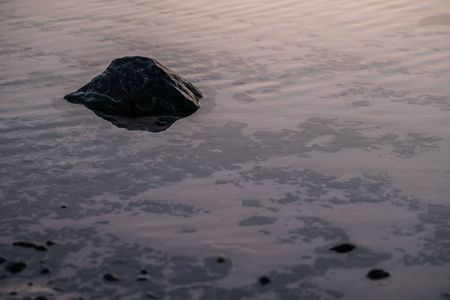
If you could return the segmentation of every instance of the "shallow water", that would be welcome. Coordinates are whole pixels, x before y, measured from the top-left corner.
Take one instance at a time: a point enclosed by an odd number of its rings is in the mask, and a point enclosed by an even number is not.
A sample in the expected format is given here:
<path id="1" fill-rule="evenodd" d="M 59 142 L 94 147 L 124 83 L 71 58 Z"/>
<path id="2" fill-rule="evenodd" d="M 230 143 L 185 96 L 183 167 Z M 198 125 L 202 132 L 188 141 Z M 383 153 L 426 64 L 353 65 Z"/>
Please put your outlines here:
<path id="1" fill-rule="evenodd" d="M 450 5 L 447 0 L 235 1 L 51 1 L 13 1 L 0 2 L 0 128 L 1 132 L 0 255 L 11 261 L 24 261 L 28 266 L 16 275 L 6 271 L 4 262 L 0 267 L 0 296 L 10 299 L 41 295 L 57 299 L 145 299 L 149 291 L 159 299 L 450 299 L 450 85 Z M 131 131 L 114 126 L 85 108 L 65 101 L 62 96 L 74 91 L 102 72 L 114 58 L 133 55 L 151 56 L 184 76 L 204 92 L 201 109 L 162 132 Z M 46 252 L 11 245 L 16 241 L 55 242 Z M 383 269 L 392 275 L 376 282 L 365 277 L 371 269 Z M 349 242 L 357 248 L 346 255 L 330 251 L 330 247 Z M 149 273 L 149 281 L 135 281 L 143 268 Z M 120 281 L 108 282 L 101 277 L 112 271 Z M 257 280 L 266 275 L 272 282 L 262 286 Z M 50 274 L 39 274 L 42 266 L 50 267 Z M 225 263 L 216 262 L 217 255 L 226 255 Z"/>

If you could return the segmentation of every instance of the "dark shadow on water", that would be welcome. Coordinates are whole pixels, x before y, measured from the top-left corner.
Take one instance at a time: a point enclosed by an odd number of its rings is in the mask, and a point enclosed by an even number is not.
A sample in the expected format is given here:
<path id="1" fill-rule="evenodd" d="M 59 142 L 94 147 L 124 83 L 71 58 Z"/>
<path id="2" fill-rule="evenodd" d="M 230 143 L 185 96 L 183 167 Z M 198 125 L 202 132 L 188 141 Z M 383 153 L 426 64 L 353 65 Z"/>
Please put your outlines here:
<path id="1" fill-rule="evenodd" d="M 119 128 L 123 128 L 128 130 L 135 131 L 139 130 L 141 131 L 160 132 L 165 130 L 170 127 L 173 123 L 190 115 L 174 116 L 167 115 L 159 116 L 136 117 L 136 118 L 105 114 L 97 111 L 93 111 L 96 115 L 110 122 Z"/>

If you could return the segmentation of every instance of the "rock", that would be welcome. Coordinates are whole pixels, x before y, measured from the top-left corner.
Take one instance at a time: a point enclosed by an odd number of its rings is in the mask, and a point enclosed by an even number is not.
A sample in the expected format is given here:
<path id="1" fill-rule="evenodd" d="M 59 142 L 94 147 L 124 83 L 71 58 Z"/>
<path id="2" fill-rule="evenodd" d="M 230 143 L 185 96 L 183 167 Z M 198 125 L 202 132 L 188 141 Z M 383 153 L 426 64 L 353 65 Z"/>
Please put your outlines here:
<path id="1" fill-rule="evenodd" d="M 216 262 L 219 263 L 225 263 L 227 259 L 228 258 L 224 255 L 218 255 L 216 259 Z"/>
<path id="2" fill-rule="evenodd" d="M 51 246 L 55 245 L 55 242 L 54 242 L 50 240 L 49 239 L 46 243 L 47 246 Z"/>
<path id="3" fill-rule="evenodd" d="M 50 273 L 51 271 L 52 270 L 48 267 L 42 267 L 40 273 L 40 274 L 45 275 Z"/>
<path id="4" fill-rule="evenodd" d="M 152 292 L 150 291 L 146 293 L 147 297 L 151 299 L 157 299 L 157 296 Z"/>
<path id="5" fill-rule="evenodd" d="M 112 273 L 106 273 L 108 274 L 104 274 L 103 279 L 107 281 L 117 281 L 119 280 L 118 276 Z"/>
<path id="6" fill-rule="evenodd" d="M 20 242 L 15 242 L 11 245 L 17 246 L 34 249 L 34 250 L 41 251 L 47 251 L 47 247 L 44 245 L 40 243 L 30 242 L 26 242 L 18 241 Z"/>
<path id="7" fill-rule="evenodd" d="M 200 106 L 198 99 L 202 98 L 202 92 L 175 72 L 165 67 L 157 61 L 151 58 L 135 56 L 114 59 L 104 72 L 94 78 L 88 83 L 75 92 L 68 94 L 64 98 L 70 102 L 84 105 L 101 117 L 110 116 L 133 118 L 153 116 L 177 116 L 185 117 L 195 112 Z M 121 120 L 121 124 L 126 123 Z"/>
<path id="8" fill-rule="evenodd" d="M 366 276 L 370 279 L 374 280 L 378 280 L 386 278 L 390 276 L 390 274 L 381 269 L 374 269 L 370 271 Z"/>
<path id="9" fill-rule="evenodd" d="M 259 282 L 262 286 L 269 285 L 267 284 L 271 283 L 271 279 L 266 276 L 263 276 L 259 278 Z"/>
<path id="10" fill-rule="evenodd" d="M 0 257 L 0 264 L 1 264 L 7 261 L 7 259 L 5 257 L 1 256 Z"/>
<path id="11" fill-rule="evenodd" d="M 6 265 L 5 269 L 10 272 L 14 274 L 21 272 L 26 266 L 26 263 L 20 261 L 18 262 L 10 262 Z"/>
<path id="12" fill-rule="evenodd" d="M 8 294 L 12 295 L 16 295 L 16 297 L 10 297 L 5 299 L 16 300 L 42 300 L 46 299 L 53 300 L 57 299 L 60 300 L 87 300 L 79 294 L 71 292 L 61 288 L 51 288 L 52 283 L 50 282 L 40 284 L 36 282 L 32 285 L 24 283 L 22 279 L 18 278 L 13 285 L 9 284 L 4 286 L 0 286 L 0 300 L 5 298 L 1 296 Z M 21 297 L 17 297 L 18 294 Z"/>
<path id="13" fill-rule="evenodd" d="M 343 243 L 345 244 L 343 244 L 330 248 L 331 251 L 334 251 L 340 253 L 347 253 L 352 251 L 357 247 L 351 244 Z"/>

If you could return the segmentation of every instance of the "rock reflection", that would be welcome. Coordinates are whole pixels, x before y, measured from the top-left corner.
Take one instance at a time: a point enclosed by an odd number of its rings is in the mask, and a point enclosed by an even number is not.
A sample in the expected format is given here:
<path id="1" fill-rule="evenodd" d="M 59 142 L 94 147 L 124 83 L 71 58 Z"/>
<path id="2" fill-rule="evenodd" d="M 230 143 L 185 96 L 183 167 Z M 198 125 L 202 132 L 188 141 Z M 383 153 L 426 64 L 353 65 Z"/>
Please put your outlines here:
<path id="1" fill-rule="evenodd" d="M 189 115 L 175 116 L 171 115 L 153 116 L 134 118 L 111 115 L 106 114 L 96 111 L 94 111 L 95 114 L 104 119 L 109 121 L 117 127 L 126 129 L 132 131 L 141 131 L 160 132 L 165 130 L 178 120 L 183 119 Z"/>

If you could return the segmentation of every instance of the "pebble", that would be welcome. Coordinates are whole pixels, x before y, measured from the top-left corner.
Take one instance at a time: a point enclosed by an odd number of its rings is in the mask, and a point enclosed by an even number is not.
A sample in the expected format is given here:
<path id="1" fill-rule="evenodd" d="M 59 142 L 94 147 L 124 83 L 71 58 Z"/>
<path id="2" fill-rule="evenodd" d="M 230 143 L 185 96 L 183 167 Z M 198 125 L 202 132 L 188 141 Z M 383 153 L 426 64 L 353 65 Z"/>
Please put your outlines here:
<path id="1" fill-rule="evenodd" d="M 263 286 L 267 285 L 267 284 L 271 283 L 271 279 L 266 276 L 263 276 L 259 278 L 259 283 Z"/>
<path id="2" fill-rule="evenodd" d="M 41 274 L 46 275 L 44 274 L 49 274 L 51 271 L 51 269 L 47 267 L 42 267 L 40 273 Z"/>
<path id="3" fill-rule="evenodd" d="M 18 262 L 10 262 L 6 265 L 5 269 L 10 272 L 14 274 L 21 272 L 26 266 L 26 263 L 20 261 Z"/>
<path id="4" fill-rule="evenodd" d="M 108 274 L 104 274 L 103 279 L 109 281 L 117 281 L 119 280 L 118 276 L 112 273 L 106 273 Z"/>
<path id="5" fill-rule="evenodd" d="M 5 257 L 1 256 L 0 257 L 0 264 L 1 264 L 7 261 L 7 259 Z"/>
<path id="6" fill-rule="evenodd" d="M 351 244 L 343 243 L 345 244 L 343 244 L 330 248 L 331 251 L 334 251 L 340 253 L 347 253 L 352 251 L 357 247 Z"/>
<path id="7" fill-rule="evenodd" d="M 227 259 L 227 257 L 223 255 L 218 255 L 216 260 L 218 264 L 219 263 L 225 263 Z"/>
<path id="8" fill-rule="evenodd" d="M 387 272 L 381 269 L 373 269 L 366 275 L 369 279 L 374 280 L 378 280 L 386 278 L 390 276 L 391 275 Z"/>
<path id="9" fill-rule="evenodd" d="M 13 242 L 13 244 L 11 245 L 17 246 L 34 249 L 38 251 L 47 251 L 47 247 L 41 243 L 29 242 L 17 241 L 19 242 Z"/>
<path id="10" fill-rule="evenodd" d="M 55 242 L 54 242 L 50 240 L 49 239 L 46 243 L 47 246 L 51 246 L 55 245 Z"/>

